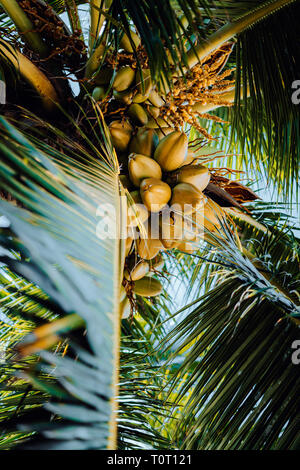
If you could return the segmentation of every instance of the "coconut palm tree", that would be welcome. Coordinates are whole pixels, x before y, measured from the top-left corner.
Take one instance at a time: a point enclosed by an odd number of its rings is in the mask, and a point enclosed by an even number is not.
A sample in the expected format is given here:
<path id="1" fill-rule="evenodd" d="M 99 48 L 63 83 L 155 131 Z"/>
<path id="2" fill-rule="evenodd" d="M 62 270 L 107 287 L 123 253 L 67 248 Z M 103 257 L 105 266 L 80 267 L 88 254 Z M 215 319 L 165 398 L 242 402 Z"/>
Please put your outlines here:
<path id="1" fill-rule="evenodd" d="M 272 180 L 278 197 L 290 202 L 297 195 L 299 150 L 299 108 L 291 103 L 292 83 L 300 76 L 297 19 L 300 3 L 292 0 L 254 1 L 198 1 L 64 0 L 0 0 L 1 12 L 0 64 L 1 94 L 0 141 L 1 331 L 1 417 L 1 448 L 66 449 L 135 449 L 139 448 L 240 449 L 282 449 L 300 446 L 295 417 L 298 405 L 297 349 L 299 318 L 299 242 L 296 225 L 281 204 L 257 202 L 259 196 L 235 177 L 244 168 Z M 163 215 L 166 203 L 182 202 L 185 197 L 193 205 L 187 219 L 189 229 L 178 243 L 173 236 L 163 237 Z M 142 206 L 148 219 L 153 193 L 160 222 L 159 240 L 150 232 L 145 244 Z M 186 299 L 186 307 L 175 313 L 170 299 L 176 278 Z M 200 223 L 192 215 L 204 213 Z M 132 228 L 139 237 L 133 241 Z M 177 213 L 172 211 L 174 226 Z"/>

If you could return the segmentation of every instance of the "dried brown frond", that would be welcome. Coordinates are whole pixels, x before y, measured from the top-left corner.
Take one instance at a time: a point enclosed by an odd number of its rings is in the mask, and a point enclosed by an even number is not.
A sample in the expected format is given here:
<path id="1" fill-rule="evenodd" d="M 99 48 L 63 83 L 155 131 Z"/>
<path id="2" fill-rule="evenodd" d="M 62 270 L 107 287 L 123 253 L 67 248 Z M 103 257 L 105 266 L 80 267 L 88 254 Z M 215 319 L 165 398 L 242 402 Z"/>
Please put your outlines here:
<path id="1" fill-rule="evenodd" d="M 241 171 L 237 171 L 230 169 L 226 168 L 218 169 L 215 168 L 210 170 L 211 172 L 211 181 L 218 186 L 223 189 L 233 197 L 238 202 L 242 204 L 248 202 L 256 200 L 261 198 L 257 194 L 252 191 L 252 189 L 244 185 L 239 181 L 235 180 L 231 180 L 221 175 L 227 174 L 231 174 L 235 175 L 237 173 L 245 173 Z"/>

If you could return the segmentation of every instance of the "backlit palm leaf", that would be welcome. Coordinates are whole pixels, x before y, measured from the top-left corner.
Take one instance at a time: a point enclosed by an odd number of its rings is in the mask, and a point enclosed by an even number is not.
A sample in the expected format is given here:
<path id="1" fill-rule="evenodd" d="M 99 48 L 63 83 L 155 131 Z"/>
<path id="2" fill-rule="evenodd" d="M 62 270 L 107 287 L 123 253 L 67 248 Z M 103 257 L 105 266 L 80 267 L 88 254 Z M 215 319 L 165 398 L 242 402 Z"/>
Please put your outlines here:
<path id="1" fill-rule="evenodd" d="M 38 150 L 15 129 L 2 119 L 1 124 L 1 189 L 8 191 L 25 207 L 17 207 L 1 200 L 1 212 L 10 222 L 9 228 L 2 228 L 1 243 L 10 252 L 20 253 L 17 258 L 6 255 L 1 255 L 1 261 L 12 271 L 40 287 L 48 296 L 48 313 L 70 321 L 68 329 L 79 326 L 85 324 L 88 341 L 81 350 L 75 349 L 78 360 L 49 353 L 43 355 L 44 361 L 38 365 L 42 373 L 50 374 L 57 383 L 57 391 L 45 383 L 45 387 L 52 400 L 46 405 L 47 411 L 63 417 L 64 421 L 58 420 L 56 431 L 44 429 L 40 423 L 36 428 L 43 431 L 42 435 L 54 440 L 52 445 L 49 441 L 46 448 L 103 448 L 113 445 L 114 435 L 113 398 L 116 392 L 116 375 L 118 367 L 119 318 L 118 314 L 119 296 L 119 243 L 117 237 L 101 240 L 96 236 L 97 220 L 96 210 L 99 204 L 110 204 L 116 211 L 110 214 L 113 225 L 118 232 L 120 211 L 118 182 L 115 168 L 106 163 L 103 154 L 94 154 L 87 169 L 79 168 L 71 175 L 67 172 L 47 154 Z M 22 312 L 23 294 L 22 285 L 16 287 L 16 297 L 20 297 L 19 307 Z M 61 164 L 71 160 L 60 153 Z M 70 420 L 75 420 L 79 428 L 70 426 Z M 12 369 L 15 362 L 12 354 Z"/>
<path id="2" fill-rule="evenodd" d="M 228 266 L 217 272 L 215 285 L 198 301 L 193 309 L 171 332 L 168 339 L 176 342 L 177 354 L 184 348 L 184 360 L 178 371 L 174 386 L 180 385 L 177 399 L 181 400 L 190 390 L 190 395 L 182 413 L 182 424 L 176 437 L 182 444 L 183 448 L 200 449 L 248 449 L 297 448 L 299 441 L 299 433 L 295 432 L 294 420 L 298 402 L 299 380 L 296 368 L 292 361 L 293 345 L 298 336 L 298 326 L 300 315 L 299 296 L 299 242 L 284 229 L 273 228 L 272 232 L 263 235 L 256 230 L 248 226 L 244 243 L 253 254 L 252 261 L 240 253 L 232 240 L 219 251 L 219 259 Z"/>

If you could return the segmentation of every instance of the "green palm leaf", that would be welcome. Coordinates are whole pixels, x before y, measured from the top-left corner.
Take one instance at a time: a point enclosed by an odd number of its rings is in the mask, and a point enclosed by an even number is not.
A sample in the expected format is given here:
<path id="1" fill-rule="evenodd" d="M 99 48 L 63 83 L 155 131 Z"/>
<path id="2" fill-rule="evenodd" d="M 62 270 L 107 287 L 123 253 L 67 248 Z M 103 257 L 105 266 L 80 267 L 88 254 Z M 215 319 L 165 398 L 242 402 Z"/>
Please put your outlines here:
<path id="1" fill-rule="evenodd" d="M 224 226 L 226 236 L 215 250 L 203 242 L 196 254 L 187 256 L 179 252 L 165 253 L 164 283 L 167 290 L 175 278 L 184 285 L 187 307 L 174 319 L 166 290 L 158 301 L 137 299 L 135 315 L 122 322 L 122 336 L 119 318 L 119 289 L 124 261 L 123 246 L 117 241 L 123 230 L 124 216 L 119 197 L 118 162 L 97 105 L 85 95 L 95 85 L 88 80 L 102 65 L 106 52 L 109 67 L 123 55 L 117 53 L 122 34 L 136 29 L 145 48 L 134 49 L 134 67 L 150 67 L 153 79 L 166 89 L 171 89 L 173 74 L 185 75 L 189 66 L 228 40 L 237 42 L 227 66 L 236 66 L 236 102 L 228 126 L 211 126 L 215 137 L 231 137 L 230 152 L 244 153 L 234 164 L 264 172 L 284 195 L 297 194 L 299 155 L 299 108 L 291 106 L 291 82 L 298 77 L 299 52 L 296 19 L 300 4 L 291 0 L 245 1 L 168 0 L 162 3 L 157 1 L 110 0 L 97 2 L 100 16 L 105 26 L 97 39 L 97 12 L 92 12 L 93 20 L 88 39 L 90 58 L 87 63 L 77 6 L 89 2 L 62 0 L 30 2 L 43 10 L 50 4 L 57 13 L 68 12 L 73 36 L 68 32 L 54 13 L 50 14 L 52 31 L 45 31 L 40 22 L 37 34 L 32 34 L 33 16 L 18 9 L 15 2 L 1 1 L 8 13 L 26 40 L 23 70 L 18 61 L 8 59 L 8 44 L 2 43 L 3 68 L 0 78 L 8 84 L 12 71 L 22 95 L 22 104 L 40 112 L 31 101 L 34 96 L 53 101 L 42 85 L 47 83 L 65 108 L 48 115 L 50 124 L 26 111 L 15 110 L 10 103 L 21 104 L 10 85 L 5 114 L 16 117 L 15 128 L 1 117 L 0 124 L 0 195 L 14 202 L 0 201 L 0 215 L 7 218 L 0 229 L 1 338 L 5 360 L 0 366 L 2 448 L 8 448 L 21 440 L 25 447 L 51 449 L 156 448 L 247 449 L 296 448 L 300 439 L 292 420 L 297 410 L 299 382 L 291 358 L 293 340 L 297 339 L 299 316 L 299 242 L 285 216 L 279 216 L 264 204 L 251 206 L 252 215 L 267 227 L 264 231 L 256 220 L 250 224 L 246 214 L 231 213 L 241 238 Z M 109 220 L 116 233 L 112 239 L 100 239 L 97 235 L 97 208 L 99 204 L 110 204 Z M 35 65 L 33 50 L 45 55 L 45 43 L 52 51 L 51 60 Z M 68 83 L 75 76 L 81 91 L 74 103 Z M 164 383 L 175 408 L 172 418 L 161 387 Z M 0 21 L 5 31 L 13 25 L 1 8 Z M 56 25 L 63 27 L 64 33 L 57 43 Z M 16 27 L 11 27 L 11 41 L 15 47 Z M 117 115 L 114 109 L 106 117 L 108 124 Z M 168 350 L 159 347 L 167 335 Z M 226 118 L 227 112 L 221 108 L 216 113 Z M 32 88 L 25 88 L 20 75 Z M 52 124 L 56 116 L 59 130 Z"/>
<path id="2" fill-rule="evenodd" d="M 290 198 L 298 196 L 300 143 L 299 138 L 299 124 L 300 120 L 299 107 L 292 103 L 292 83 L 299 75 L 299 41 L 296 33 L 297 29 L 296 20 L 300 11 L 299 3 L 295 3 L 240 35 L 236 52 L 237 70 L 236 94 L 237 104 L 233 119 L 233 129 L 232 140 L 240 142 L 242 151 L 248 156 L 244 159 L 258 165 L 264 159 L 264 168 L 267 178 L 271 178 L 278 189 Z M 241 103 L 239 99 L 241 86 L 246 91 L 249 87 L 251 99 Z"/>
<path id="3" fill-rule="evenodd" d="M 52 429 L 39 424 L 29 430 L 39 430 L 42 436 L 54 440 L 46 444 L 47 448 L 103 448 L 114 446 L 115 432 L 115 423 L 113 399 L 116 393 L 116 377 L 118 366 L 119 318 L 118 314 L 119 296 L 119 238 L 100 240 L 96 234 L 97 221 L 96 210 L 99 204 L 110 204 L 115 210 L 115 218 L 111 215 L 116 230 L 120 230 L 118 223 L 120 210 L 118 180 L 116 170 L 107 163 L 101 153 L 90 158 L 90 166 L 85 170 L 81 167 L 71 174 L 61 168 L 64 161 L 68 165 L 71 159 L 56 151 L 56 156 L 60 158 L 61 164 L 55 163 L 50 155 L 37 149 L 7 122 L 1 119 L 1 150 L 3 157 L 1 165 L 1 189 L 10 192 L 25 208 L 15 207 L 1 200 L 1 211 L 10 221 L 10 227 L 2 229 L 1 242 L 10 253 L 19 253 L 18 257 L 2 255 L 1 260 L 9 269 L 41 288 L 49 299 L 48 308 L 53 316 L 63 318 L 69 323 L 68 329 L 84 324 L 88 334 L 88 342 L 84 342 L 84 347 L 74 346 L 78 359 L 47 353 L 42 354 L 44 361 L 35 367 L 39 368 L 38 376 L 45 374 L 53 378 L 57 385 L 50 388 L 46 381 L 43 386 L 47 391 L 51 399 L 46 406 L 47 411 L 61 417 Z M 44 380 L 31 378 L 36 383 Z M 35 338 L 29 337 L 25 340 L 29 342 Z M 56 363 L 55 373 L 51 366 Z M 27 429 L 24 423 L 22 430 Z"/>
<path id="4" fill-rule="evenodd" d="M 181 425 L 175 439 L 181 441 L 183 448 L 196 449 L 244 449 L 297 448 L 300 434 L 295 432 L 294 421 L 298 401 L 299 379 L 295 366 L 292 362 L 293 342 L 298 338 L 298 324 L 300 315 L 299 298 L 299 242 L 284 228 L 276 228 L 273 223 L 273 230 L 263 235 L 253 228 L 247 227 L 247 239 L 244 243 L 253 253 L 252 262 L 243 256 L 232 241 L 225 243 L 219 253 L 219 259 L 228 266 L 217 272 L 215 284 L 204 296 L 198 299 L 196 306 L 170 333 L 168 340 L 176 343 L 175 357 L 184 349 L 184 360 L 176 374 L 172 387 L 179 388 L 177 399 L 179 403 L 188 392 L 189 398 L 182 412 Z"/>

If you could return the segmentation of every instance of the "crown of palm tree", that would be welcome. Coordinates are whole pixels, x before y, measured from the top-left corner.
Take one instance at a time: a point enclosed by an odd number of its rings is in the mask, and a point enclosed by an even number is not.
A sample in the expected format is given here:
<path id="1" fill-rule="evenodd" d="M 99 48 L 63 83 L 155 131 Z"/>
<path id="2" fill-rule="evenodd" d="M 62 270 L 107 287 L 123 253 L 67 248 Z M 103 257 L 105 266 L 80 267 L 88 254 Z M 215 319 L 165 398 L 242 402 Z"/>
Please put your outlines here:
<path id="1" fill-rule="evenodd" d="M 0 372 L 1 393 L 0 410 L 1 448 L 60 449 L 288 449 L 300 446 L 295 420 L 298 404 L 299 380 L 292 357 L 299 334 L 299 249 L 298 228 L 281 204 L 258 202 L 251 188 L 229 178 L 243 168 L 252 168 L 272 181 L 279 197 L 291 201 L 298 193 L 300 143 L 299 130 L 299 107 L 291 104 L 292 83 L 299 78 L 299 39 L 297 33 L 299 4 L 296 0 L 244 1 L 167 0 L 163 2 L 123 0 L 37 0 L 0 0 L 0 98 L 1 102 L 0 131 L 0 265 Z M 130 65 L 140 77 L 147 67 L 159 96 L 167 97 L 160 111 L 170 125 L 190 130 L 190 148 L 197 149 L 199 162 L 211 163 L 211 180 L 205 194 L 222 207 L 227 219 L 217 219 L 218 230 L 206 233 L 193 255 L 178 249 L 163 251 L 164 270 L 153 274 L 162 280 L 164 291 L 158 298 L 130 297 L 134 314 L 120 320 L 120 293 L 125 257 L 126 208 L 121 197 L 128 193 L 118 178 L 125 164 L 115 148 L 107 125 L 117 116 L 127 117 L 127 104 L 114 104 L 112 87 L 118 69 Z M 97 237 L 97 209 L 100 204 L 115 208 L 108 216 L 117 236 L 104 239 Z M 180 281 L 180 293 L 185 295 L 186 306 L 174 315 L 172 288 Z M 95 87 L 101 87 L 108 69 L 110 74 L 101 100 L 95 99 Z M 80 6 L 88 3 L 89 27 L 86 32 Z M 146 92 L 147 83 L 142 77 L 140 95 Z M 127 37 L 129 52 L 121 47 Z M 134 42 L 133 29 L 141 44 Z M 62 21 L 67 14 L 68 26 Z M 75 97 L 74 82 L 79 90 Z"/>

